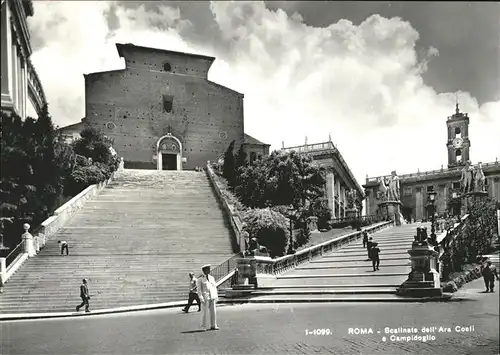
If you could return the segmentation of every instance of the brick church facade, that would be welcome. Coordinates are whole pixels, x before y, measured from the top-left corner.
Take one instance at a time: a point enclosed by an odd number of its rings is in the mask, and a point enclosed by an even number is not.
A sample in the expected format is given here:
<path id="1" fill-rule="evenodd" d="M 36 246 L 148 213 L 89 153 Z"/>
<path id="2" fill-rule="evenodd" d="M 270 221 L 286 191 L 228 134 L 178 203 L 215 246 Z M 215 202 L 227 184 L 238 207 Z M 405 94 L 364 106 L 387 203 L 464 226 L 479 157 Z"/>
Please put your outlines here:
<path id="1" fill-rule="evenodd" d="M 137 46 L 130 44 L 116 44 L 118 54 L 125 59 L 125 69 L 85 74 L 85 83 L 86 113 L 83 122 L 61 128 L 63 135 L 75 138 L 84 126 L 91 126 L 99 129 L 113 141 L 113 146 L 117 153 L 124 158 L 125 168 L 169 170 L 189 170 L 199 166 L 204 166 L 208 160 L 215 160 L 224 154 L 231 141 L 235 140 L 235 151 L 243 144 L 249 157 L 255 158 L 261 155 L 269 154 L 269 146 L 244 133 L 243 94 L 208 80 L 208 71 L 216 58 L 205 56 Z"/>

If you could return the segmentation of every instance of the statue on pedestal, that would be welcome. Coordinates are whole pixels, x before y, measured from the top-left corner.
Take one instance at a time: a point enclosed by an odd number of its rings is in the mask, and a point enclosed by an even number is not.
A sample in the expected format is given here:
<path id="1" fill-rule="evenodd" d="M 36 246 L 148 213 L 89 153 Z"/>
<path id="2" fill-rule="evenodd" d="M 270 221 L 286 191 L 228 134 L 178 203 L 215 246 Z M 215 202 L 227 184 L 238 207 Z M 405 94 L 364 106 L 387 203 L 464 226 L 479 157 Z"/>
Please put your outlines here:
<path id="1" fill-rule="evenodd" d="M 346 192 L 347 208 L 349 209 L 353 209 L 355 208 L 356 190 L 352 189 L 347 191 Z"/>
<path id="2" fill-rule="evenodd" d="M 387 201 L 388 188 L 387 185 L 386 178 L 384 177 L 382 177 L 378 179 L 379 183 L 377 194 L 377 199 L 381 200 L 383 202 Z"/>
<path id="3" fill-rule="evenodd" d="M 461 181 L 462 192 L 465 193 L 472 192 L 473 173 L 473 169 L 471 166 L 471 162 L 467 161 L 463 169 L 462 168 L 461 178 L 460 183 Z"/>
<path id="4" fill-rule="evenodd" d="M 389 200 L 395 201 L 399 201 L 400 199 L 400 192 L 399 194 L 400 187 L 399 178 L 396 173 L 396 171 L 391 171 L 391 176 L 389 182 L 389 197 L 388 195 Z"/>
<path id="5" fill-rule="evenodd" d="M 414 241 L 420 243 L 422 243 L 426 241 L 428 237 L 427 236 L 427 228 L 423 227 L 418 227 L 417 230 L 417 234 L 418 235 L 414 236 Z"/>
<path id="6" fill-rule="evenodd" d="M 485 184 L 485 177 L 484 173 L 482 169 L 482 164 L 480 161 L 474 168 L 474 191 L 479 192 L 484 192 Z"/>

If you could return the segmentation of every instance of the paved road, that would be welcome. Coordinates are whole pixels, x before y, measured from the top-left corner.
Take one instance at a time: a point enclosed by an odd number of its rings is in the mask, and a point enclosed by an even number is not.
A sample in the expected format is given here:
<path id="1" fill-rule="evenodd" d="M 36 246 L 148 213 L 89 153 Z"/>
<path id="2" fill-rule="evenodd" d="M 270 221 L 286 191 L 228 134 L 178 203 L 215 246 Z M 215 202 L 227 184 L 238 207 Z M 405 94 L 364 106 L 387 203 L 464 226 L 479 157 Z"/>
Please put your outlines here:
<path id="1" fill-rule="evenodd" d="M 0 354 L 343 354 L 499 354 L 499 316 L 498 293 L 485 295 L 481 279 L 468 284 L 462 293 L 471 299 L 460 303 L 394 304 L 300 304 L 219 306 L 218 311 L 220 331 L 198 332 L 199 313 L 182 314 L 176 309 L 114 315 L 52 320 L 22 321 L 0 323 Z M 389 339 L 383 342 L 384 328 L 416 327 L 421 337 L 421 328 L 433 326 L 451 328 L 451 333 L 438 332 L 430 333 L 436 340 L 400 342 Z M 349 334 L 349 328 L 372 328 L 374 333 L 361 335 Z M 305 330 L 330 329 L 332 335 L 306 335 Z M 455 332 L 455 326 L 474 327 L 473 331 L 459 333 Z"/>

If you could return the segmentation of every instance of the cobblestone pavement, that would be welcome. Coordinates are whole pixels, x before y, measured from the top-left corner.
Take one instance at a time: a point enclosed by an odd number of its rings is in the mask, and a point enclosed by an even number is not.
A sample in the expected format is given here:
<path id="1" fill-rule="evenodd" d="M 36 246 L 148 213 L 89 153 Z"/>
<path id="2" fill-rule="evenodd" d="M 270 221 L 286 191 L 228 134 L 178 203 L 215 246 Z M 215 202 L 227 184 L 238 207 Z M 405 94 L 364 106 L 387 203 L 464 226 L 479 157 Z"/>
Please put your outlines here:
<path id="1" fill-rule="evenodd" d="M 200 316 L 197 312 L 183 314 L 177 309 L 124 314 L 66 319 L 8 322 L 0 322 L 0 354 L 342 354 L 499 354 L 499 318 L 498 291 L 494 294 L 483 293 L 483 280 L 477 280 L 467 285 L 459 295 L 469 298 L 465 301 L 445 303 L 369 304 L 295 304 L 219 306 L 218 313 L 220 331 L 198 332 Z M 384 328 L 417 327 L 418 336 L 426 335 L 421 332 L 422 327 L 434 327 L 439 327 L 435 331 L 427 334 L 436 338 L 428 341 L 392 341 L 389 334 L 384 334 Z M 331 335 L 306 335 L 306 331 L 314 329 L 330 329 Z M 349 328 L 365 328 L 373 330 L 373 334 L 349 334 Z M 470 332 L 455 332 L 455 326 L 472 327 Z M 440 326 L 450 328 L 451 332 L 438 332 Z"/>

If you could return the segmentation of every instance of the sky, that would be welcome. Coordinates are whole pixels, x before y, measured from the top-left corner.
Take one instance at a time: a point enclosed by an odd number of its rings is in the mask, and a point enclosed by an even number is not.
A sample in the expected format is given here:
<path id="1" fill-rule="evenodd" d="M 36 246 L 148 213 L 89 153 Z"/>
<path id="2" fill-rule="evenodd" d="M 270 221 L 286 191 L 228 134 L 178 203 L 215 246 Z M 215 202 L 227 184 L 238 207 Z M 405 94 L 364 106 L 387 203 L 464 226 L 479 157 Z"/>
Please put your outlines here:
<path id="1" fill-rule="evenodd" d="M 454 114 L 457 96 L 461 111 L 469 113 L 470 121 L 471 159 L 473 163 L 494 161 L 500 157 L 500 5 L 496 3 L 439 2 L 431 3 L 409 2 L 256 2 L 178 2 L 34 1 L 35 15 L 28 20 L 34 50 L 32 60 L 40 76 L 49 104 L 49 110 L 56 124 L 63 126 L 78 122 L 84 115 L 84 73 L 125 68 L 114 43 L 125 43 L 217 57 L 209 73 L 209 79 L 244 94 L 245 132 L 277 149 L 284 143 L 287 147 L 307 143 L 324 142 L 331 137 L 360 184 L 368 177 L 386 175 L 395 170 L 401 174 L 447 167 L 447 117 Z"/>

